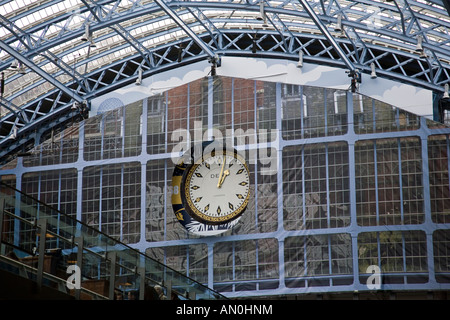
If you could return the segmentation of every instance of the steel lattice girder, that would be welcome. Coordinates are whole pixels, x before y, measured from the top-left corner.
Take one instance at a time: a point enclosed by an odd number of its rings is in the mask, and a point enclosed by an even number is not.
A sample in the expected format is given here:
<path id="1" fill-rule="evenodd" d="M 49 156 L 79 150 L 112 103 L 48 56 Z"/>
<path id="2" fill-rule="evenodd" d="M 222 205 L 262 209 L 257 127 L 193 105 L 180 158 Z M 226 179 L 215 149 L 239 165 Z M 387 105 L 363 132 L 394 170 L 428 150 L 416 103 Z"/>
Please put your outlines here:
<path id="1" fill-rule="evenodd" d="M 40 131 L 65 122 L 78 114 L 70 109 L 74 101 L 89 100 L 133 82 L 142 68 L 144 77 L 185 64 L 220 56 L 256 56 L 252 52 L 253 40 L 257 47 L 257 56 L 261 57 L 297 60 L 299 51 L 303 51 L 305 62 L 330 65 L 346 69 L 356 68 L 363 72 L 370 72 L 370 63 L 376 64 L 378 75 L 440 92 L 450 78 L 450 19 L 442 19 L 446 12 L 442 5 L 430 5 L 416 1 L 397 0 L 393 2 L 357 1 L 308 1 L 317 21 L 303 7 L 301 1 L 264 2 L 264 13 L 269 25 L 263 26 L 264 21 L 258 20 L 261 9 L 259 1 L 233 2 L 184 1 L 152 2 L 134 1 L 124 8 L 121 1 L 105 1 L 85 2 L 83 6 L 68 9 L 49 19 L 44 19 L 25 29 L 17 26 L 19 20 L 32 13 L 56 5 L 60 1 L 49 1 L 13 16 L 0 16 L 0 25 L 7 35 L 2 38 L 2 44 L 14 49 L 22 62 L 41 74 L 42 79 L 36 79 L 2 99 L 1 105 L 11 111 L 0 119 L 0 158 L 6 155 L 37 136 L 29 133 L 39 127 Z M 76 41 L 85 31 L 86 24 L 96 33 L 95 42 L 100 43 L 119 35 L 122 40 L 94 52 L 90 51 L 89 44 Z M 37 98 L 17 106 L 14 101 L 29 91 L 44 85 L 51 87 Z M 65 79 L 62 88 L 35 68 L 48 68 L 51 60 L 54 66 L 49 75 L 55 79 Z M 125 50 L 132 52 L 107 62 L 96 68 L 87 68 L 92 64 Z M 415 51 L 418 36 L 422 36 L 425 55 L 420 58 Z M 88 54 L 64 63 L 64 58 L 87 48 Z M 6 70 L 13 60 L 12 55 L 5 55 L 0 70 Z M 342 18 L 342 33 L 334 35 L 333 26 Z M 6 85 L 22 78 L 17 73 L 6 79 Z M 82 21 L 75 29 L 69 22 L 80 16 Z M 135 31 L 152 25 L 153 30 L 139 33 Z M 14 130 L 21 139 L 8 139 Z M 168 35 L 171 39 L 150 44 Z M 163 22 L 167 23 L 163 27 L 155 28 Z M 35 63 L 36 57 L 44 58 Z M 59 48 L 70 42 L 67 48 Z"/>

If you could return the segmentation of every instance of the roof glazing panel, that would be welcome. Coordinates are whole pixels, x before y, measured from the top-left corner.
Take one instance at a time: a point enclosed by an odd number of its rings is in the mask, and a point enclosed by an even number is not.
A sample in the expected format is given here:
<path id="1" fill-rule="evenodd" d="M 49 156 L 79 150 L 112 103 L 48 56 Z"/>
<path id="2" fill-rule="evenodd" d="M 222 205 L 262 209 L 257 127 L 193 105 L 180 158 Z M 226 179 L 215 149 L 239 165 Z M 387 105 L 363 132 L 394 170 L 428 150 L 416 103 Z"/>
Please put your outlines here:
<path id="1" fill-rule="evenodd" d="M 182 46 L 183 63 L 208 58 L 206 47 L 216 55 L 252 56 L 252 41 L 256 41 L 257 50 L 266 56 L 296 60 L 300 51 L 304 52 L 306 61 L 348 68 L 341 60 L 340 49 L 359 70 L 370 73 L 370 64 L 374 61 L 382 76 L 440 91 L 450 77 L 450 18 L 442 1 L 409 0 L 383 1 L 345 1 L 341 0 L 308 1 L 319 21 L 311 18 L 301 1 L 264 1 L 264 7 L 260 8 L 260 1 L 232 0 L 154 1 L 106 0 L 93 3 L 76 0 L 15 0 L 0 2 L 0 40 L 15 52 L 0 49 L 0 70 L 5 76 L 4 104 L 15 102 L 18 108 L 27 109 L 33 100 L 32 93 L 41 99 L 46 91 L 35 88 L 47 82 L 36 73 L 38 68 L 78 92 L 84 92 L 88 97 L 96 95 L 103 85 L 113 88 L 112 83 L 105 83 L 104 76 L 109 65 L 117 65 L 117 70 L 127 70 L 126 74 L 132 82 L 139 66 L 145 70 L 144 77 L 163 67 L 177 68 L 177 56 Z M 10 68 L 15 59 L 19 59 L 25 67 L 28 76 Z M 418 36 L 422 36 L 423 54 L 417 52 Z M 330 41 L 320 27 L 329 31 L 337 46 Z M 81 41 L 88 31 L 90 41 Z M 341 14 L 343 26 L 337 30 Z M 57 84 L 49 83 L 50 88 L 58 88 Z M 114 78 L 123 81 L 120 75 Z M 9 118 L 8 123 L 17 123 Z M 11 126 L 4 130 L 13 130 Z"/>

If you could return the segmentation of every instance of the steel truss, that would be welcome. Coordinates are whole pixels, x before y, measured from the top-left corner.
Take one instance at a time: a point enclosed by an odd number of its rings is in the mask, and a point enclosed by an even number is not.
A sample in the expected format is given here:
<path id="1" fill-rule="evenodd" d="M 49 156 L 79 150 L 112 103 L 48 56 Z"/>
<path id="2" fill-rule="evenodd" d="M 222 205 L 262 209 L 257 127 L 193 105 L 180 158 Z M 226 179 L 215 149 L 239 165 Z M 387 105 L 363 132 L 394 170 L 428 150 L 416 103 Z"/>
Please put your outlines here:
<path id="1" fill-rule="evenodd" d="M 7 113 L 0 115 L 0 158 L 5 162 L 16 152 L 41 142 L 40 137 L 55 128 L 62 128 L 80 115 L 80 105 L 89 108 L 89 100 L 136 81 L 139 76 L 146 77 L 190 63 L 207 60 L 215 67 L 220 67 L 221 56 L 278 58 L 296 61 L 302 51 L 305 62 L 334 66 L 351 71 L 370 73 L 373 63 L 379 76 L 429 89 L 441 96 L 450 78 L 450 19 L 446 9 L 447 1 L 419 1 L 406 0 L 384 1 L 345 1 L 341 0 L 315 1 L 294 0 L 278 1 L 251 0 L 231 1 L 206 1 L 84 0 L 80 3 L 63 7 L 60 0 L 36 2 L 26 10 L 0 15 L 0 70 L 5 74 L 4 91 L 0 104 Z M 43 19 L 32 21 L 24 27 L 24 20 L 50 10 L 55 13 Z M 9 70 L 14 60 L 18 61 L 29 74 Z M 9 2 L 0 0 L 0 8 Z M 84 36 L 90 41 L 79 41 Z"/>

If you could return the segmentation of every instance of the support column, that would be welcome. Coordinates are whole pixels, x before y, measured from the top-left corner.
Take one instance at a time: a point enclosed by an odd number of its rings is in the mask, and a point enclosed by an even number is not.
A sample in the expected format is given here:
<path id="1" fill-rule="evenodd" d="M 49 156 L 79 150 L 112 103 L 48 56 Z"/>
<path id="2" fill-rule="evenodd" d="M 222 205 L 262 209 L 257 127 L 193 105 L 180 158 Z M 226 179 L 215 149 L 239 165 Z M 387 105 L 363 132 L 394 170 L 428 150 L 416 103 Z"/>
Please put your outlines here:
<path id="1" fill-rule="evenodd" d="M 37 226 L 39 230 L 40 238 L 39 236 L 38 257 L 38 262 L 36 280 L 39 289 L 42 285 L 43 273 L 44 264 L 45 252 L 46 237 L 47 229 L 47 224 L 46 219 L 39 219 L 37 223 Z"/>

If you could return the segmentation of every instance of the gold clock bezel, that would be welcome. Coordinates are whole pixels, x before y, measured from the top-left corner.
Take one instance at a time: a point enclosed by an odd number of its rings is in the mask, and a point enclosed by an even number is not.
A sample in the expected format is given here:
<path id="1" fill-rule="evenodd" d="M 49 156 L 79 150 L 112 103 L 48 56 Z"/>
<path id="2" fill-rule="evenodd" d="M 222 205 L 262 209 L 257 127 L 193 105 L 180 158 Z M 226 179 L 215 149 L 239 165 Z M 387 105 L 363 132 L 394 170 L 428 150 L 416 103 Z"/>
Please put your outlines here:
<path id="1" fill-rule="evenodd" d="M 199 222 L 216 225 L 219 224 L 225 224 L 239 217 L 247 208 L 250 196 L 250 190 L 248 191 L 242 204 L 237 209 L 226 215 L 219 217 L 212 217 L 198 210 L 192 201 L 189 191 L 190 182 L 193 174 L 197 168 L 199 166 L 208 158 L 216 156 L 217 152 L 215 150 L 200 157 L 190 166 L 186 169 L 182 184 L 182 197 L 185 203 L 185 208 L 189 215 Z M 250 173 L 246 160 L 235 150 L 229 150 L 225 149 L 217 151 L 221 154 L 232 156 L 242 163 L 248 173 L 248 177 L 250 177 Z M 248 181 L 249 185 L 250 181 Z"/>

